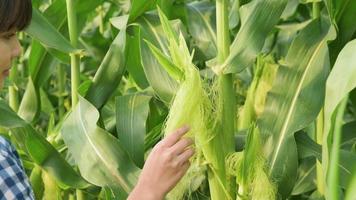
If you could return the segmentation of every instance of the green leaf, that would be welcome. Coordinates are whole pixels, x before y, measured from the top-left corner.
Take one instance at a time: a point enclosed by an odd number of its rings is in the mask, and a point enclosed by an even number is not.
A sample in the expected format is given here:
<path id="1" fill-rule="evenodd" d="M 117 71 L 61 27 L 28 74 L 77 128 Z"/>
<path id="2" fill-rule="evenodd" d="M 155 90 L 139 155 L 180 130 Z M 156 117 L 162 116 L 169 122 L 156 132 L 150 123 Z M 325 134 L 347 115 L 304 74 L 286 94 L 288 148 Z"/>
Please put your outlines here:
<path id="1" fill-rule="evenodd" d="M 243 152 L 243 158 L 241 166 L 241 174 L 238 174 L 238 177 L 241 177 L 242 181 L 242 187 L 247 188 L 245 189 L 249 190 L 249 184 L 253 184 L 253 179 L 250 178 L 254 177 L 254 175 L 252 175 L 256 173 L 256 169 L 253 167 L 258 167 L 256 166 L 261 164 L 259 163 L 258 163 L 260 158 L 259 158 L 261 151 L 261 144 L 260 133 L 257 127 L 256 127 L 254 123 L 249 129 L 247 135 L 245 149 Z"/>
<path id="2" fill-rule="evenodd" d="M 49 50 L 49 48 L 46 49 L 44 45 L 43 45 L 37 40 L 33 37 L 29 59 L 29 65 L 30 73 L 36 87 L 42 86 L 43 83 L 48 79 L 50 75 L 53 70 L 51 70 L 52 65 L 55 60 L 52 55 L 48 54 L 46 50 Z M 65 23 L 66 19 L 66 5 L 65 1 L 54 1 L 43 13 L 43 17 L 50 23 L 58 30 Z M 69 54 L 67 57 L 69 58 Z"/>
<path id="3" fill-rule="evenodd" d="M 32 42 L 30 55 L 29 58 L 29 65 L 31 76 L 36 87 L 40 87 L 46 82 L 53 71 L 52 66 L 58 64 L 54 57 L 58 58 L 58 59 L 67 64 L 69 64 L 69 55 L 66 55 L 58 50 L 48 48 L 44 43 L 44 47 L 35 37 Z M 43 13 L 43 17 L 57 30 L 63 35 L 67 30 L 62 28 L 66 23 L 66 1 L 54 1 Z M 100 4 L 101 4 L 103 0 L 97 0 L 88 2 L 81 1 L 77 1 L 76 6 L 78 14 L 79 21 L 83 21 L 87 16 L 87 14 Z M 81 30 L 85 23 L 80 24 L 78 29 Z"/>
<path id="4" fill-rule="evenodd" d="M 335 1 L 335 0 L 333 4 L 335 8 L 334 13 L 334 19 L 336 22 L 337 28 L 337 32 L 338 32 L 336 40 L 333 41 L 330 45 L 330 50 L 331 62 L 334 63 L 339 53 L 345 45 L 347 43 L 353 38 L 354 38 L 354 34 L 356 33 L 356 21 L 354 20 L 356 17 L 356 1 L 351 0 L 339 0 Z"/>
<path id="5" fill-rule="evenodd" d="M 279 67 L 275 81 L 272 88 L 267 97 L 264 111 L 258 124 L 262 134 L 266 136 L 265 149 L 265 154 L 269 161 L 269 172 L 272 178 L 278 184 L 280 193 L 285 197 L 289 195 L 293 187 L 296 176 L 297 168 L 297 153 L 295 141 L 293 136 L 295 132 L 305 127 L 316 118 L 323 104 L 325 82 L 328 72 L 329 61 L 327 45 L 329 26 L 326 22 L 319 19 L 313 21 L 300 32 L 293 42 L 284 63 Z M 313 100 L 318 98 L 318 101 Z"/>
<path id="6" fill-rule="evenodd" d="M 179 33 L 179 37 L 178 35 L 174 29 L 171 22 L 168 19 L 165 15 L 160 9 L 158 6 L 158 12 L 161 24 L 166 38 L 168 42 L 168 47 L 170 55 L 171 58 L 173 63 L 178 67 L 184 71 L 187 67 L 192 61 L 192 57 L 187 46 L 185 39 L 180 29 Z"/>
<path id="7" fill-rule="evenodd" d="M 149 83 L 148 83 L 142 64 L 141 59 L 141 55 L 140 48 L 141 50 L 140 43 L 141 37 L 140 28 L 137 26 L 131 26 L 133 30 L 133 35 L 129 35 L 128 40 L 128 46 L 127 55 L 131 55 L 127 57 L 127 70 L 132 78 L 133 78 L 135 82 L 139 87 L 143 89 L 149 87 Z"/>
<path id="8" fill-rule="evenodd" d="M 173 29 L 168 19 L 161 9 L 158 7 L 157 6 L 158 13 L 163 30 L 164 31 L 166 36 L 169 40 L 174 40 L 177 44 L 178 42 L 178 36 L 176 32 Z"/>
<path id="9" fill-rule="evenodd" d="M 323 0 L 300 0 L 300 3 L 305 4 L 307 4 L 316 2 L 320 2 Z"/>
<path id="10" fill-rule="evenodd" d="M 144 152 L 145 144 L 144 144 L 146 132 L 146 123 L 148 115 L 149 109 L 149 102 L 152 97 L 144 95 L 138 94 L 120 96 L 116 98 L 116 110 L 117 126 L 118 137 L 122 143 L 124 148 L 128 153 L 138 167 L 142 168 L 144 163 Z"/>
<path id="11" fill-rule="evenodd" d="M 156 1 L 146 0 L 132 0 L 131 2 L 131 6 L 129 16 L 129 22 L 133 22 L 135 19 L 141 15 L 146 11 L 153 8 L 156 3 Z"/>
<path id="12" fill-rule="evenodd" d="M 88 186 L 88 183 L 83 180 L 73 169 L 61 156 L 55 148 L 44 138 L 38 133 L 26 122 L 19 117 L 7 106 L 6 102 L 0 99 L 0 127 L 4 127 L 10 129 L 14 135 L 18 144 L 25 150 L 34 162 L 51 175 L 62 188 L 66 189 L 70 187 L 77 188 L 84 188 Z"/>
<path id="13" fill-rule="evenodd" d="M 345 47 L 340 53 L 332 70 L 328 78 L 326 85 L 325 113 L 324 116 L 325 121 L 324 124 L 323 147 L 323 167 L 325 171 L 331 166 L 335 164 L 330 161 L 330 154 L 332 142 L 331 137 L 334 132 L 334 125 L 336 112 L 338 106 L 343 99 L 348 96 L 349 92 L 356 87 L 356 80 L 354 77 L 356 74 L 356 60 L 354 54 L 356 51 L 356 40 L 352 40 L 354 41 L 349 42 Z"/>
<path id="14" fill-rule="evenodd" d="M 233 29 L 237 27 L 239 25 L 240 21 L 239 11 L 240 5 L 240 0 L 234 0 L 231 2 L 230 0 L 231 4 L 231 8 L 229 12 L 229 29 Z"/>
<path id="15" fill-rule="evenodd" d="M 218 66 L 217 72 L 222 70 L 225 73 L 241 72 L 244 69 L 249 66 L 253 63 L 257 56 L 261 51 L 264 45 L 266 39 L 269 34 L 274 27 L 278 22 L 283 11 L 287 4 L 288 0 L 255 0 L 248 4 L 241 7 L 240 11 L 242 20 L 241 27 L 230 48 L 230 54 L 222 66 Z"/>
<path id="16" fill-rule="evenodd" d="M 79 101 L 78 104 L 68 116 L 63 125 L 61 133 L 70 153 L 74 158 L 78 166 L 83 177 L 91 183 L 102 187 L 107 186 L 112 189 L 121 188 L 126 192 L 126 195 L 132 190 L 138 178 L 139 168 L 132 162 L 122 144 L 114 136 L 97 126 L 99 118 L 99 113 L 95 107 L 83 97 L 79 97 Z"/>
<path id="17" fill-rule="evenodd" d="M 340 187 L 346 189 L 351 182 L 352 178 L 354 174 L 354 170 L 356 165 L 356 153 L 351 152 L 343 150 L 340 150 L 340 157 L 339 162 L 337 165 L 338 170 L 340 179 L 339 182 Z"/>
<path id="18" fill-rule="evenodd" d="M 293 40 L 302 29 L 309 24 L 311 20 L 307 20 L 300 23 L 290 23 L 282 24 L 275 27 L 278 29 L 278 35 L 276 43 L 276 46 L 274 50 L 276 55 L 278 55 L 282 57 L 286 57 L 289 48 Z"/>
<path id="19" fill-rule="evenodd" d="M 53 179 L 48 173 L 44 172 L 42 173 L 42 177 L 44 184 L 44 188 L 43 199 L 48 199 L 53 198 L 58 200 L 62 200 L 61 194 L 61 190 L 60 189 L 56 183 Z"/>
<path id="20" fill-rule="evenodd" d="M 192 36 L 195 44 L 201 52 L 205 55 L 206 59 L 210 59 L 214 58 L 217 54 L 216 33 L 216 11 L 214 3 L 206 1 L 200 1 L 198 2 L 193 2 L 185 6 L 186 12 L 186 19 L 187 27 L 189 32 Z"/>
<path id="21" fill-rule="evenodd" d="M 314 141 L 304 132 L 297 132 L 295 135 L 295 139 L 296 139 L 299 157 L 300 159 L 304 159 L 311 156 L 316 157 L 320 162 L 322 159 L 322 151 L 321 146 Z"/>
<path id="22" fill-rule="evenodd" d="M 356 185 L 356 169 L 353 174 L 353 176 L 352 181 L 351 181 L 346 194 L 345 200 L 353 200 L 356 195 L 356 189 L 355 191 Z"/>
<path id="23" fill-rule="evenodd" d="M 31 184 L 32 190 L 33 188 L 34 194 L 36 199 L 42 199 L 44 188 L 44 184 L 42 178 L 42 170 L 39 166 L 35 166 L 33 169 L 29 178 Z"/>
<path id="24" fill-rule="evenodd" d="M 115 132 L 116 126 L 116 102 L 114 98 L 112 98 L 105 104 L 101 110 L 101 116 L 105 129 L 106 130 L 110 132 Z"/>
<path id="25" fill-rule="evenodd" d="M 177 90 L 178 86 L 177 82 L 172 78 L 169 75 L 160 65 L 157 60 L 152 54 L 147 44 L 142 40 L 144 39 L 148 40 L 153 44 L 158 47 L 166 54 L 168 54 L 168 49 L 164 34 L 159 22 L 159 18 L 156 16 L 145 16 L 138 21 L 140 26 L 141 34 L 142 39 L 140 43 L 140 48 L 142 63 L 147 79 L 151 86 L 154 90 L 159 98 L 166 103 L 170 103 L 173 96 Z"/>
<path id="26" fill-rule="evenodd" d="M 38 113 L 40 110 L 40 102 L 39 93 L 37 93 L 36 89 L 33 83 L 31 78 L 29 78 L 27 86 L 18 111 L 18 115 L 23 119 L 28 122 L 32 122 L 38 114 Z"/>
<path id="27" fill-rule="evenodd" d="M 36 83 L 36 78 L 41 68 L 40 65 L 42 61 L 43 63 L 45 52 L 46 52 L 45 49 L 37 40 L 33 39 L 32 42 L 31 51 L 30 53 L 28 62 L 30 74 L 35 83 Z"/>
<path id="28" fill-rule="evenodd" d="M 343 127 L 342 134 L 342 138 L 341 145 L 342 149 L 350 150 L 352 149 L 354 144 L 356 144 L 356 132 L 353 130 L 356 130 L 356 121 L 351 121 L 353 122 L 346 123 Z"/>
<path id="29" fill-rule="evenodd" d="M 348 151 L 342 150 L 340 152 L 340 158 L 338 166 L 340 174 L 340 187 L 346 189 L 352 178 L 353 173 L 352 173 L 354 168 L 356 165 L 356 154 Z M 302 154 L 306 155 L 301 158 L 304 159 L 311 156 L 317 158 L 321 163 L 322 159 L 322 146 L 316 143 L 305 133 L 296 133 L 295 137 L 297 142 L 298 148 L 298 154 Z"/>
<path id="30" fill-rule="evenodd" d="M 184 73 L 173 63 L 172 63 L 168 57 L 163 54 L 160 50 L 151 43 L 149 41 L 145 40 L 145 41 L 153 54 L 161 65 L 167 72 L 169 75 L 177 81 L 179 81 L 184 77 Z"/>
<path id="31" fill-rule="evenodd" d="M 298 1 L 300 0 L 290 0 L 286 6 L 286 7 L 282 14 L 281 18 L 284 19 L 288 19 L 288 18 L 293 16 L 295 13 L 298 7 L 300 2 Z"/>
<path id="32" fill-rule="evenodd" d="M 32 21 L 30 25 L 27 29 L 26 32 L 30 35 L 38 40 L 45 46 L 49 48 L 53 48 L 61 51 L 67 53 L 73 53 L 78 52 L 78 50 L 71 46 L 70 42 L 60 33 L 56 30 L 56 29 L 38 10 L 34 8 L 33 11 L 33 17 Z"/>
<path id="33" fill-rule="evenodd" d="M 110 19 L 111 24 L 116 28 L 120 30 L 125 29 L 127 27 L 128 23 L 128 17 L 130 16 L 126 15 L 122 15 L 122 16 L 115 17 Z"/>
<path id="34" fill-rule="evenodd" d="M 122 76 L 125 71 L 126 65 L 126 29 L 122 29 L 116 37 L 112 43 L 99 68 L 94 77 L 93 82 L 88 91 L 86 95 L 86 99 L 88 99 L 96 108 L 101 108 L 111 96 L 117 88 L 121 80 Z"/>
<path id="35" fill-rule="evenodd" d="M 163 127 L 163 123 L 161 123 L 159 124 L 153 128 L 152 128 L 150 132 L 146 134 L 145 139 L 145 151 L 148 151 L 149 149 L 153 148 L 156 143 L 159 142 L 159 141 L 163 135 L 162 132 Z"/>
<path id="36" fill-rule="evenodd" d="M 298 177 L 291 194 L 294 195 L 298 195 L 314 190 L 316 187 L 314 181 L 314 180 L 316 176 L 316 169 L 315 164 L 316 159 L 314 157 L 310 157 L 301 161 L 298 168 Z"/>
<path id="37" fill-rule="evenodd" d="M 41 106 L 42 104 L 41 108 L 41 112 L 45 113 L 49 116 L 54 114 L 52 113 L 56 113 L 54 112 L 56 111 L 51 102 L 46 92 L 42 89 L 40 89 L 39 96 L 40 96 Z"/>
<path id="38" fill-rule="evenodd" d="M 31 51 L 29 60 L 29 64 L 30 74 L 36 88 L 43 86 L 50 77 L 50 75 L 54 72 L 53 68 L 55 68 L 59 63 L 57 59 L 55 59 L 55 57 L 50 54 L 46 53 L 46 52 L 45 48 L 38 42 L 39 41 L 33 40 L 31 48 Z"/>

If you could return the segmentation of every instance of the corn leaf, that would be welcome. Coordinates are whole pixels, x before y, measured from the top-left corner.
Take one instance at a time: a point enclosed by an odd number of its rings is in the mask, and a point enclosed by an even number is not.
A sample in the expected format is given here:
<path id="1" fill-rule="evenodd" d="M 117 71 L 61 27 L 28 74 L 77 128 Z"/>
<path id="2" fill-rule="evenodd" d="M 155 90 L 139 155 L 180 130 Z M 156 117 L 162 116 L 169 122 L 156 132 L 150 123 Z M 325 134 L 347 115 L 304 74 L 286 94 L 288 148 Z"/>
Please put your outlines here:
<path id="1" fill-rule="evenodd" d="M 312 157 L 318 159 L 320 163 L 322 160 L 322 146 L 314 142 L 309 136 L 304 133 L 296 133 L 296 136 L 295 136 L 298 148 L 298 154 L 302 154 L 305 156 L 300 156 L 300 159 L 304 159 Z M 339 184 L 341 188 L 346 189 L 351 180 L 353 170 L 356 165 L 356 155 L 353 153 L 345 150 L 341 150 L 340 153 L 340 159 L 338 164 L 338 168 L 340 173 L 340 182 Z"/>
<path id="2" fill-rule="evenodd" d="M 97 108 L 101 108 L 105 103 L 111 96 L 118 86 L 121 80 L 122 76 L 125 71 L 126 63 L 126 29 L 122 29 L 111 44 L 110 48 L 107 53 L 94 77 L 93 82 L 86 94 L 86 98 Z"/>
<path id="3" fill-rule="evenodd" d="M 356 121 L 351 121 L 353 122 L 346 123 L 343 127 L 342 133 L 342 138 L 341 145 L 342 149 L 348 150 L 352 151 L 353 149 L 353 145 L 356 144 L 356 132 L 354 131 L 356 128 Z"/>
<path id="4" fill-rule="evenodd" d="M 324 20 L 319 19 L 312 22 L 300 32 L 293 42 L 289 50 L 285 63 L 279 67 L 276 78 L 272 88 L 267 97 L 264 111 L 259 122 L 261 133 L 267 137 L 265 144 L 265 153 L 269 161 L 269 172 L 271 176 L 278 184 L 280 193 L 285 197 L 289 195 L 293 187 L 296 176 L 297 168 L 297 153 L 295 141 L 293 136 L 296 131 L 305 127 L 315 119 L 321 109 L 324 96 L 325 81 L 327 76 L 329 62 L 327 45 L 329 26 Z M 321 101 L 315 101 L 312 99 L 318 99 Z"/>
<path id="5" fill-rule="evenodd" d="M 168 19 L 161 9 L 159 8 L 161 7 L 157 7 L 157 9 L 160 20 L 163 30 L 164 31 L 167 38 L 170 39 L 174 40 L 177 44 L 178 42 L 178 36 L 171 26 Z"/>
<path id="6" fill-rule="evenodd" d="M 33 19 L 31 23 L 31 24 L 26 31 L 28 34 L 40 41 L 44 45 L 49 48 L 54 48 L 66 53 L 73 53 L 79 51 L 70 45 L 69 41 L 62 35 L 56 29 L 38 10 L 34 8 L 33 11 Z"/>
<path id="7" fill-rule="evenodd" d="M 28 122 L 32 122 L 36 117 L 37 116 L 39 111 L 40 111 L 40 102 L 39 93 L 37 93 L 36 89 L 33 83 L 31 78 L 29 78 L 25 92 L 25 93 L 21 101 L 21 103 L 18 111 L 18 115 L 26 121 Z"/>
<path id="8" fill-rule="evenodd" d="M 55 68 L 59 63 L 58 59 L 55 58 L 52 54 L 46 53 L 45 54 L 45 50 L 40 43 L 35 40 L 33 40 L 33 45 L 31 49 L 31 57 L 33 57 L 33 59 L 37 59 L 34 57 L 39 57 L 37 58 L 41 60 L 29 60 L 29 67 L 32 79 L 36 88 L 43 86 L 50 77 L 53 72 L 54 72 L 53 68 Z"/>
<path id="9" fill-rule="evenodd" d="M 330 153 L 333 148 L 333 151 L 337 151 L 337 146 L 331 148 L 331 137 L 333 133 L 335 124 L 334 123 L 336 111 L 338 106 L 343 99 L 347 96 L 350 91 L 356 87 L 356 81 L 353 77 L 355 76 L 356 71 L 354 66 L 356 66 L 356 60 L 354 54 L 356 50 L 356 40 L 352 40 L 354 41 L 349 42 L 345 47 L 340 53 L 326 83 L 326 93 L 324 123 L 323 148 L 323 167 L 326 171 L 332 165 L 337 165 L 337 160 L 331 164 L 330 159 Z M 333 156 L 337 156 L 338 152 L 335 152 Z"/>
<path id="10" fill-rule="evenodd" d="M 65 142 L 68 147 L 69 151 L 74 158 L 82 175 L 86 180 L 95 185 L 104 187 L 107 186 L 114 190 L 121 188 L 125 191 L 126 195 L 132 190 L 137 181 L 139 170 L 132 161 L 118 139 L 96 125 L 98 122 L 99 116 L 99 112 L 92 104 L 82 97 L 79 97 L 79 101 L 78 104 L 69 115 L 63 124 L 61 133 Z"/>
<path id="11" fill-rule="evenodd" d="M 152 55 L 151 51 L 148 46 L 145 42 L 141 40 L 140 44 L 140 48 L 142 63 L 147 79 L 151 86 L 154 90 L 157 95 L 162 101 L 166 103 L 170 103 L 173 96 L 176 92 L 178 86 L 176 81 L 172 78 L 169 75 L 159 63 L 156 58 Z M 168 56 L 168 49 L 167 44 L 164 38 L 164 33 L 160 25 L 158 16 L 145 16 L 138 21 L 141 31 L 141 38 L 149 41 L 164 52 Z"/>
<path id="12" fill-rule="evenodd" d="M 56 183 L 50 175 L 45 172 L 43 172 L 42 175 L 42 179 L 44 183 L 44 187 L 43 198 L 46 199 L 54 198 L 58 200 L 61 200 L 61 191 L 57 184 Z"/>
<path id="13" fill-rule="evenodd" d="M 183 78 L 184 74 L 183 73 L 175 64 L 171 62 L 169 58 L 164 55 L 160 50 L 151 43 L 149 41 L 145 40 L 145 41 L 152 52 L 153 54 L 161 65 L 167 72 L 169 75 L 177 81 L 179 81 Z"/>
<path id="14" fill-rule="evenodd" d="M 141 35 L 139 26 L 135 26 L 133 25 L 131 26 L 133 34 L 132 35 L 128 34 L 128 46 L 127 55 L 131 55 L 127 57 L 127 70 L 135 81 L 135 82 L 139 87 L 143 89 L 149 87 L 149 83 L 148 82 L 142 65 L 141 58 L 140 45 Z"/>
<path id="15" fill-rule="evenodd" d="M 338 32 L 338 35 L 336 39 L 330 45 L 330 51 L 331 61 L 333 64 L 336 60 L 339 53 L 346 44 L 346 43 L 352 39 L 356 31 L 356 23 L 354 19 L 356 18 L 356 1 L 342 0 L 335 1 L 335 0 L 333 2 L 333 7 L 335 7 L 334 11 L 334 19 L 336 23 Z"/>
<path id="16" fill-rule="evenodd" d="M 233 29 L 237 27 L 239 25 L 240 21 L 239 11 L 240 5 L 240 0 L 235 0 L 231 2 L 231 8 L 229 12 L 229 29 Z"/>
<path id="17" fill-rule="evenodd" d="M 295 138 L 297 143 L 298 151 L 298 155 L 299 159 L 305 159 L 309 157 L 314 157 L 318 159 L 318 160 L 322 160 L 322 156 L 321 152 L 322 152 L 321 146 L 311 139 L 305 132 L 300 132 L 302 133 L 297 133 L 295 134 Z"/>
<path id="18" fill-rule="evenodd" d="M 240 72 L 244 69 L 249 66 L 253 63 L 257 56 L 261 51 L 267 37 L 271 31 L 278 22 L 288 1 L 286 0 L 255 0 L 248 4 L 241 7 L 240 11 L 241 15 L 241 27 L 230 48 L 230 54 L 222 66 L 218 66 L 218 71 L 223 70 L 224 73 Z"/>
<path id="19" fill-rule="evenodd" d="M 146 127 L 146 123 L 148 115 L 149 109 L 149 102 L 152 97 L 140 94 L 134 94 L 130 95 L 120 96 L 116 98 L 116 126 L 119 138 L 124 148 L 138 167 L 142 168 L 144 163 L 145 143 Z"/>
<path id="20" fill-rule="evenodd" d="M 204 60 L 211 59 L 215 57 L 217 53 L 216 34 L 216 16 L 215 18 L 216 11 L 215 6 L 213 2 L 205 1 L 198 1 L 187 4 L 185 7 L 185 15 L 187 27 L 189 32 L 192 36 L 196 45 L 200 51 L 205 56 Z"/>
<path id="21" fill-rule="evenodd" d="M 42 170 L 39 166 L 35 166 L 33 169 L 29 178 L 32 188 L 34 192 L 35 198 L 38 199 L 42 199 L 43 195 L 44 188 L 44 184 L 42 178 Z"/>
<path id="22" fill-rule="evenodd" d="M 144 0 L 132 0 L 131 6 L 129 14 L 129 22 L 133 22 L 135 19 L 141 15 L 146 11 L 153 8 L 156 3 L 156 1 Z"/>
<path id="23" fill-rule="evenodd" d="M 16 138 L 16 142 L 20 145 L 23 150 L 25 150 L 34 162 L 51 175 L 62 188 L 66 189 L 70 187 L 77 188 L 84 188 L 88 186 L 88 183 L 81 178 L 72 168 L 61 156 L 55 148 L 44 138 L 32 128 L 29 124 L 19 117 L 7 106 L 6 102 L 0 99 L 0 127 L 4 127 L 10 129 Z"/>
<path id="24" fill-rule="evenodd" d="M 61 54 L 61 52 L 50 48 L 45 44 L 41 44 L 37 37 L 33 37 L 31 49 L 29 59 L 29 66 L 32 78 L 36 88 L 42 86 L 46 80 L 48 80 L 49 76 L 53 73 L 52 66 L 57 64 L 54 57 L 59 58 L 63 63 L 69 64 L 69 55 Z M 66 29 L 63 30 L 62 26 L 66 25 L 66 1 L 54 1 L 42 14 L 44 20 L 48 21 L 59 34 L 65 34 Z M 101 0 L 87 2 L 79 1 L 76 2 L 76 7 L 78 11 L 78 17 L 80 22 L 86 20 L 87 14 L 104 1 L 102 0 Z M 52 35 L 47 40 L 54 40 L 51 42 L 56 43 L 58 39 Z M 78 30 L 82 30 L 85 23 L 83 22 L 78 24 Z M 57 36 L 58 37 L 64 37 L 62 36 Z"/>
<path id="25" fill-rule="evenodd" d="M 356 169 L 353 174 L 353 176 L 352 181 L 351 181 L 346 194 L 345 199 L 346 200 L 353 200 L 356 195 L 356 189 L 355 191 L 356 185 Z"/>
<path id="26" fill-rule="evenodd" d="M 315 166 L 316 160 L 314 157 L 310 157 L 301 161 L 299 165 L 298 172 L 298 177 L 296 182 L 293 188 L 292 195 L 299 195 L 313 190 L 317 187 L 316 186 L 314 182 L 314 179 L 316 175 L 316 168 Z"/>
<path id="27" fill-rule="evenodd" d="M 54 59 L 52 55 L 48 54 L 45 47 L 37 40 L 34 37 L 32 40 L 32 45 L 30 54 L 29 59 L 29 67 L 31 76 L 34 82 L 35 86 L 42 86 L 43 82 L 45 82 L 49 77 L 52 70 L 50 70 L 52 63 Z M 57 30 L 65 23 L 66 19 L 66 6 L 65 1 L 56 1 L 48 7 L 43 13 L 43 17 L 48 20 L 48 22 L 52 24 Z M 68 57 L 69 59 L 69 54 Z"/>

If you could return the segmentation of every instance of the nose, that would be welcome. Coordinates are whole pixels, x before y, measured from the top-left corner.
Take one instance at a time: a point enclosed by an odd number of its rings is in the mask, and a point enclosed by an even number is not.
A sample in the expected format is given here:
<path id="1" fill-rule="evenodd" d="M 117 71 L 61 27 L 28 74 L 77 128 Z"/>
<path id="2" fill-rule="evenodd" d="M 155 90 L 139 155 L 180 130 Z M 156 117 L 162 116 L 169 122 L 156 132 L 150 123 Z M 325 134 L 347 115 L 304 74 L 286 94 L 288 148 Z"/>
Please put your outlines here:
<path id="1" fill-rule="evenodd" d="M 12 47 L 11 55 L 13 59 L 14 58 L 19 57 L 21 53 L 21 46 L 19 40 L 18 41 L 17 37 L 14 37 L 11 45 Z"/>

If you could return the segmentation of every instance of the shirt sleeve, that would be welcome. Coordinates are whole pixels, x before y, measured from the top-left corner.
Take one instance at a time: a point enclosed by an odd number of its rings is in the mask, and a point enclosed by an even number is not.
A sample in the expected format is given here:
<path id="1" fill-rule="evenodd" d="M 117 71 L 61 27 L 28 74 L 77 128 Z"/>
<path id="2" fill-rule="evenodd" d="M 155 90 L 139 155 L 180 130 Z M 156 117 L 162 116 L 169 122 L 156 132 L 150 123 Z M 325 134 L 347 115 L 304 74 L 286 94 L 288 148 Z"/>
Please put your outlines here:
<path id="1" fill-rule="evenodd" d="M 25 172 L 20 159 L 16 151 L 12 146 L 7 140 L 0 136 L 0 200 L 10 200 L 14 199 L 21 200 L 33 200 L 34 198 L 33 192 L 28 180 L 28 178 Z"/>

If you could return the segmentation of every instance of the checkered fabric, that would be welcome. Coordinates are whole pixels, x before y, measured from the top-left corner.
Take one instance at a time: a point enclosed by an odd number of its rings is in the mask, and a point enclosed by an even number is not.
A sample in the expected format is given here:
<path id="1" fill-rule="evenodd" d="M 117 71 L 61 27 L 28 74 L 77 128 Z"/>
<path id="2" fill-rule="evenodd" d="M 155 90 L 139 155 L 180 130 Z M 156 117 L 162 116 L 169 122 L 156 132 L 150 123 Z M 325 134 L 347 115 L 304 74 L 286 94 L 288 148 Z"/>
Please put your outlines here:
<path id="1" fill-rule="evenodd" d="M 0 136 L 0 200 L 33 200 L 34 198 L 33 192 L 26 175 L 20 159 L 15 149 L 7 140 Z"/>

